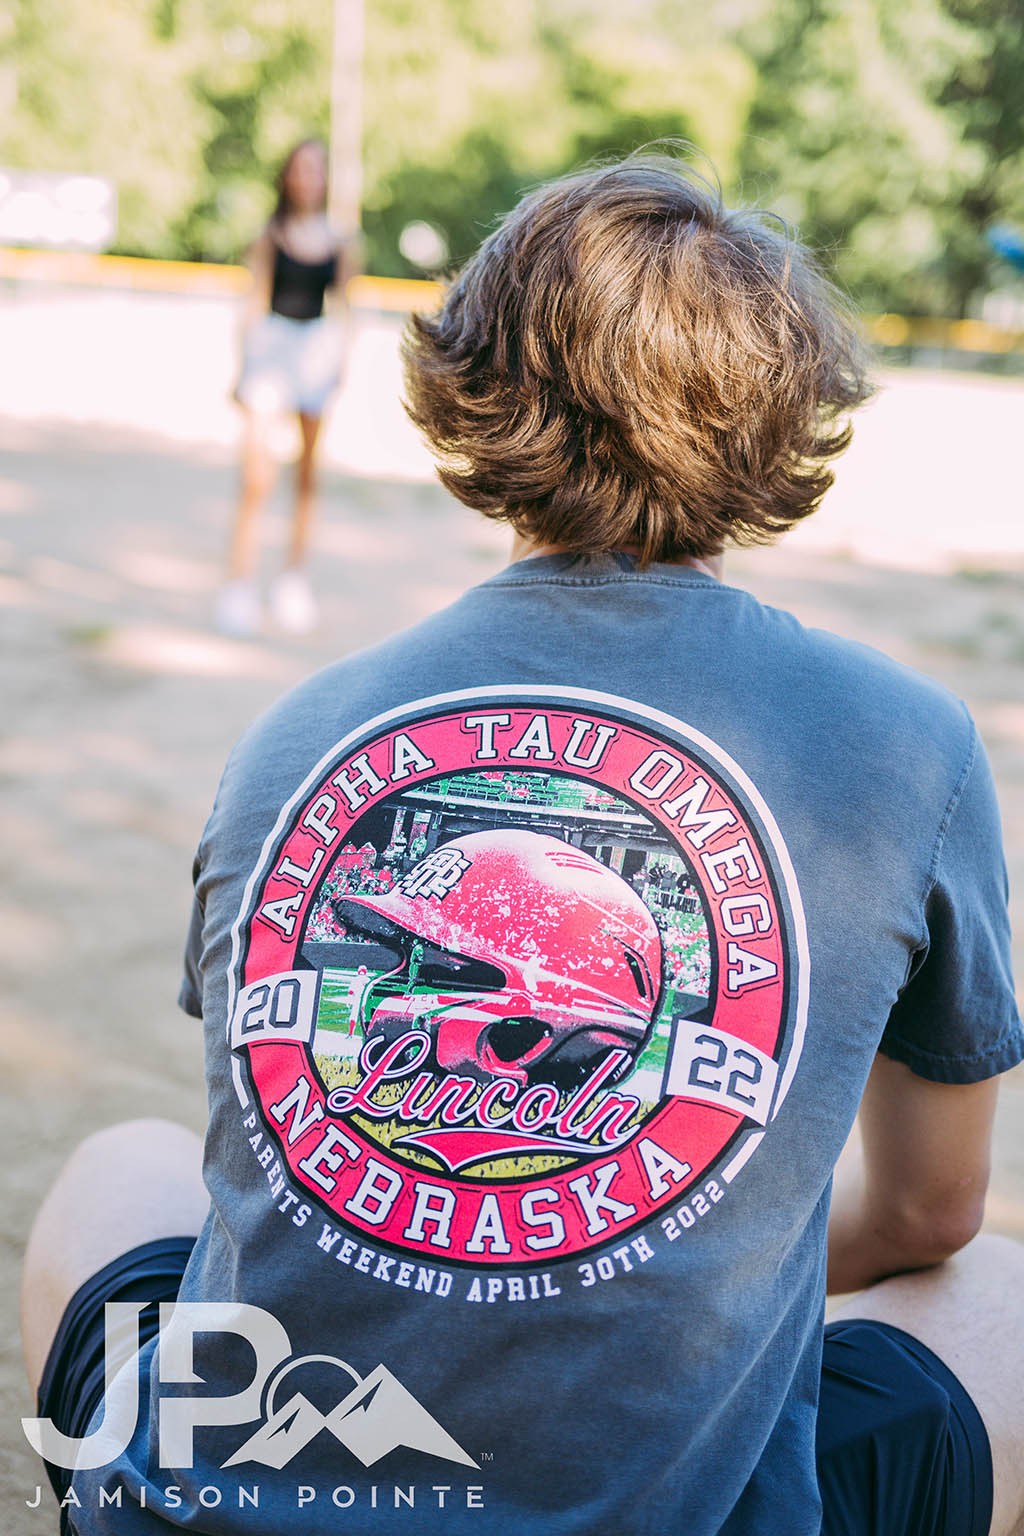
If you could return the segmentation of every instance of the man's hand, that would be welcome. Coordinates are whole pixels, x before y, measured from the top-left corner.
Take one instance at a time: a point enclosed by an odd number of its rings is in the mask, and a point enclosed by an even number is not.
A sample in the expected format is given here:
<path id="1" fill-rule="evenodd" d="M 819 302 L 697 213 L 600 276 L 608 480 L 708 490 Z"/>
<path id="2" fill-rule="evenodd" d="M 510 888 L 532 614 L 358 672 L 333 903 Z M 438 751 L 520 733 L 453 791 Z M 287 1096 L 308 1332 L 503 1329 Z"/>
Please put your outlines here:
<path id="1" fill-rule="evenodd" d="M 837 1169 L 829 1226 L 828 1291 L 835 1294 L 856 1291 L 887 1276 L 940 1263 L 968 1243 L 981 1226 L 989 1174 L 991 1133 L 998 1088 L 997 1077 L 972 1085 L 938 1084 L 914 1075 L 906 1066 L 879 1053 L 876 1057 L 859 1109 L 860 1149 L 845 1155 Z"/>

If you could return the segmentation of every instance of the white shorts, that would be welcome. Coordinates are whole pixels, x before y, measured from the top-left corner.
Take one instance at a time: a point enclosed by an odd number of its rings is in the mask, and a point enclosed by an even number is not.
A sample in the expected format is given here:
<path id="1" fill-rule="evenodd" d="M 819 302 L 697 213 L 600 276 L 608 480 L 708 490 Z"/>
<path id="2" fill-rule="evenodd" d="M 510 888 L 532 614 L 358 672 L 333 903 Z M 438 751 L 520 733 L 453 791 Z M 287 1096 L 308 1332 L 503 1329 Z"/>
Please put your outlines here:
<path id="1" fill-rule="evenodd" d="M 252 410 L 263 413 L 298 412 L 314 416 L 321 415 L 329 398 L 340 382 L 342 357 L 342 332 L 339 322 L 325 317 L 307 321 L 296 320 L 270 312 L 255 323 L 246 338 L 241 376 L 234 393 L 236 401 Z"/>

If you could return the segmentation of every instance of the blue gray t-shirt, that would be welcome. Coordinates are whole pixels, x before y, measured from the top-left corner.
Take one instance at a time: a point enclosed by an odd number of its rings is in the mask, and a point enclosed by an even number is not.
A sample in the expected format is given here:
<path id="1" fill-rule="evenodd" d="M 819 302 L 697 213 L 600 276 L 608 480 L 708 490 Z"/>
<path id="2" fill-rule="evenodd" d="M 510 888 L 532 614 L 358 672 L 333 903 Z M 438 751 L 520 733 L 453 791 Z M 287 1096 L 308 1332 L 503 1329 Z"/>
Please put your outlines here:
<path id="1" fill-rule="evenodd" d="M 1005 1071 L 1024 1055 L 1009 969 L 1005 874 L 990 773 L 966 709 L 941 688 L 867 648 L 827 635 L 687 567 L 635 569 L 628 557 L 548 556 L 517 563 L 424 623 L 310 678 L 256 722 L 231 756 L 200 849 L 183 1007 L 204 1017 L 210 1113 L 205 1169 L 213 1206 L 185 1278 L 176 1341 L 143 1353 L 149 1395 L 132 1446 L 109 1468 L 76 1477 L 82 1530 L 157 1531 L 167 1522 L 210 1532 L 476 1532 L 813 1536 L 820 1522 L 813 1458 L 830 1179 L 878 1049 L 934 1081 L 966 1084 Z M 121 1484 L 122 1509 L 98 1510 L 98 1488 Z"/>

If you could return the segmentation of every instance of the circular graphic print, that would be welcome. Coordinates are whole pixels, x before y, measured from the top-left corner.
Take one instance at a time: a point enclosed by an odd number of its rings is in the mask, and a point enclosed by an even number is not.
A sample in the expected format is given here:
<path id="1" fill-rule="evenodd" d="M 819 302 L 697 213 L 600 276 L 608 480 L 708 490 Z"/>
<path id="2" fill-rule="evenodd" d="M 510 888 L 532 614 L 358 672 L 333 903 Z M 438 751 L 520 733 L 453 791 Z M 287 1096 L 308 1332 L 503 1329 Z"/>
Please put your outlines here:
<path id="1" fill-rule="evenodd" d="M 366 729 L 330 755 L 283 813 L 239 918 L 230 1039 L 283 1168 L 340 1225 L 408 1255 L 482 1266 L 548 1265 L 609 1243 L 700 1188 L 717 1201 L 759 1143 L 790 1083 L 799 1055 L 805 1009 L 802 916 L 788 858 L 769 813 L 739 768 L 700 733 L 621 700 L 509 689 L 429 701 Z"/>

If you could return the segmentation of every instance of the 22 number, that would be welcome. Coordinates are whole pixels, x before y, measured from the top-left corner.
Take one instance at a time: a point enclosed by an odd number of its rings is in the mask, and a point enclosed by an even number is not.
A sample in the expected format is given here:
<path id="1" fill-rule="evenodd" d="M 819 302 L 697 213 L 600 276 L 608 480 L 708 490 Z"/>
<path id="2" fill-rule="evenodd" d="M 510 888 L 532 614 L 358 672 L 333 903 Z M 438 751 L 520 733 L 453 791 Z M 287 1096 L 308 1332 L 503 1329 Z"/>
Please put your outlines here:
<path id="1" fill-rule="evenodd" d="M 696 1055 L 691 1062 L 688 1078 L 688 1085 L 711 1091 L 751 1107 L 756 1107 L 757 1099 L 739 1086 L 742 1082 L 754 1088 L 762 1079 L 762 1064 L 753 1054 L 739 1047 L 732 1053 L 734 1061 L 749 1064 L 749 1070 L 745 1070 L 739 1065 L 732 1067 L 725 1085 L 721 1076 L 703 1076 L 704 1070 L 716 1074 L 725 1066 L 730 1053 L 726 1042 L 717 1036 L 702 1034 L 695 1037 L 695 1045 L 713 1048 L 715 1055 Z"/>

